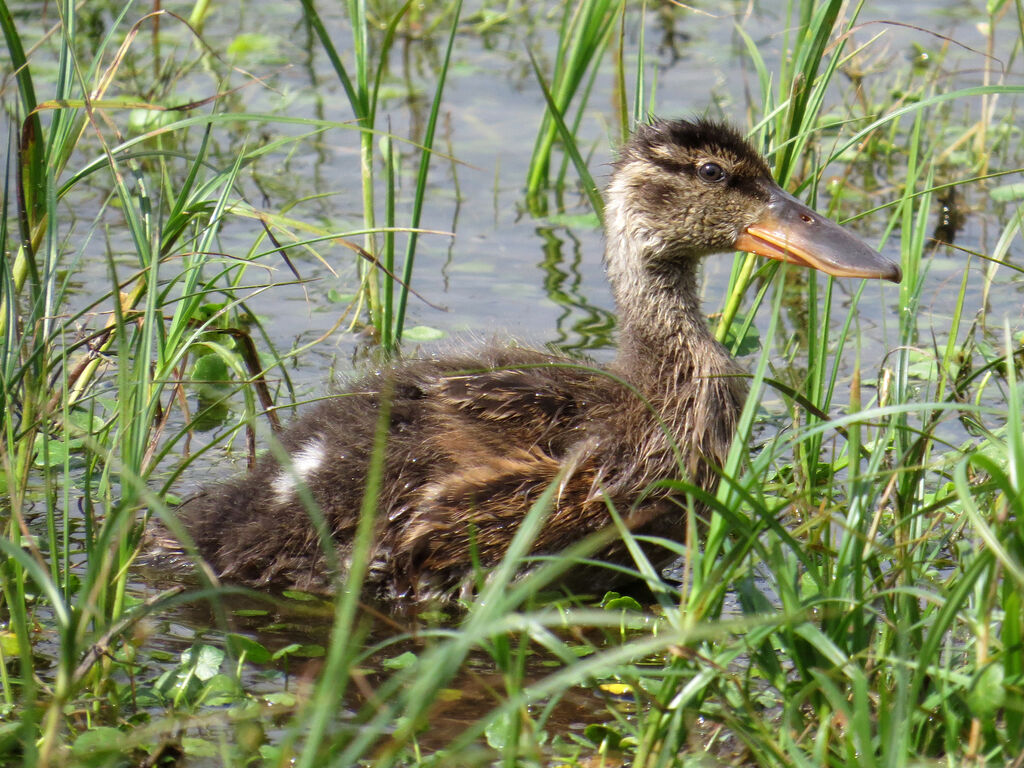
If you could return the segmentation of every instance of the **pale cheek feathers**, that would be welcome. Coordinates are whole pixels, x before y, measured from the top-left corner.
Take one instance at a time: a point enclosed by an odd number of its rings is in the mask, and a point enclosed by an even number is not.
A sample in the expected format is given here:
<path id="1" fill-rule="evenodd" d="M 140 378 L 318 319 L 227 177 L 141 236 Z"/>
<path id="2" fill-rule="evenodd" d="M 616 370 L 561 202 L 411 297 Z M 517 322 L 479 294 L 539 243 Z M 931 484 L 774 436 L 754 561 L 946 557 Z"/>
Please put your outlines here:
<path id="1" fill-rule="evenodd" d="M 688 195 L 680 193 L 678 186 L 657 175 L 633 173 L 631 168 L 629 173 L 617 177 L 608 188 L 606 215 L 607 238 L 609 242 L 627 241 L 636 247 L 629 249 L 630 255 L 640 251 L 657 253 L 680 246 L 689 247 L 699 246 L 700 251 L 716 250 L 727 251 L 732 248 L 749 213 L 745 206 L 748 200 L 727 190 L 708 190 Z M 610 266 L 614 272 L 617 266 L 613 262 Z"/>
<path id="2" fill-rule="evenodd" d="M 279 503 L 289 503 L 293 498 L 298 482 L 308 483 L 309 479 L 322 465 L 325 457 L 325 447 L 322 439 L 313 439 L 304 444 L 302 448 L 291 455 L 291 468 L 282 468 L 271 484 L 274 495 Z"/>

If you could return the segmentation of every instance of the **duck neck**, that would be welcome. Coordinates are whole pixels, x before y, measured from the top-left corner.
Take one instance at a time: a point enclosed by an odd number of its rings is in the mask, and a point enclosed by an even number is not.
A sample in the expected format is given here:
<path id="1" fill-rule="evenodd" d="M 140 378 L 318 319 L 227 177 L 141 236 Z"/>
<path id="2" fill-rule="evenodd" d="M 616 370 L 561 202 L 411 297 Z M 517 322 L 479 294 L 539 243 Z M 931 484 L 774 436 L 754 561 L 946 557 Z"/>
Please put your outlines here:
<path id="1" fill-rule="evenodd" d="M 733 366 L 731 359 L 710 332 L 699 302 L 697 284 L 697 255 L 680 254 L 673 258 L 651 258 L 641 252 L 608 254 L 608 270 L 618 308 L 620 324 L 618 353 L 614 367 L 650 396 L 671 396 L 681 384 L 688 383 L 691 388 L 694 380 L 722 373 Z"/>

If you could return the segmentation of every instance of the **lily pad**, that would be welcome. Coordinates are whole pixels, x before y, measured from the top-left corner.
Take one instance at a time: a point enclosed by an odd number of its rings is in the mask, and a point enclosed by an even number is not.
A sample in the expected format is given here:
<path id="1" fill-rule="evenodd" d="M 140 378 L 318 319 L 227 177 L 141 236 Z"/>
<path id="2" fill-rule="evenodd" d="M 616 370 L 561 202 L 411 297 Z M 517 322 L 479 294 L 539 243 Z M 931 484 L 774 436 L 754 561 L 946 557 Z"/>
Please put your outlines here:
<path id="1" fill-rule="evenodd" d="M 403 336 L 404 340 L 420 342 L 426 342 L 439 340 L 445 338 L 446 334 L 444 331 L 427 326 L 419 325 L 404 329 Z"/>
<path id="2" fill-rule="evenodd" d="M 1017 182 L 992 188 L 989 192 L 991 199 L 996 202 L 1002 203 L 1006 203 L 1024 199 L 1024 182 Z"/>

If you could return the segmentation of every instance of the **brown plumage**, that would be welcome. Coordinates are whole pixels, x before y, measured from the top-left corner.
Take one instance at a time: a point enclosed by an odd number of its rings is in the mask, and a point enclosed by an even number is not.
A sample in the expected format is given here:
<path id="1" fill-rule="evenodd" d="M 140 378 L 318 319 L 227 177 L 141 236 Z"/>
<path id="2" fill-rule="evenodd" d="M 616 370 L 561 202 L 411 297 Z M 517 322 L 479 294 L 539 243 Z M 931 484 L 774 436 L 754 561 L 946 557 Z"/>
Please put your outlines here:
<path id="1" fill-rule="evenodd" d="M 527 509 L 559 477 L 551 513 L 532 551 L 552 554 L 611 523 L 606 504 L 612 502 L 634 532 L 680 538 L 685 508 L 657 480 L 684 477 L 709 490 L 728 451 L 747 389 L 735 364 L 709 332 L 698 301 L 697 272 L 701 257 L 738 248 L 844 275 L 900 280 L 900 268 L 777 188 L 763 159 L 732 128 L 705 121 L 676 121 L 640 126 L 617 160 L 607 194 L 605 263 L 620 315 L 618 355 L 606 373 L 553 354 L 511 346 L 485 349 L 475 354 L 403 363 L 360 380 L 293 423 L 280 440 L 292 463 L 284 468 L 268 453 L 250 474 L 204 490 L 177 510 L 200 553 L 224 579 L 258 585 L 281 584 L 310 589 L 330 588 L 333 581 L 297 487 L 304 483 L 325 517 L 344 568 L 358 519 L 382 393 L 390 393 L 390 427 L 366 592 L 376 597 L 405 602 L 451 597 L 472 576 L 471 545 L 484 567 L 498 563 Z M 605 559 L 629 561 L 620 542 L 598 554 Z M 586 578 L 590 590 L 605 588 L 615 579 L 608 570 L 605 583 L 591 571 Z M 167 548 L 166 533 L 154 537 Z"/>

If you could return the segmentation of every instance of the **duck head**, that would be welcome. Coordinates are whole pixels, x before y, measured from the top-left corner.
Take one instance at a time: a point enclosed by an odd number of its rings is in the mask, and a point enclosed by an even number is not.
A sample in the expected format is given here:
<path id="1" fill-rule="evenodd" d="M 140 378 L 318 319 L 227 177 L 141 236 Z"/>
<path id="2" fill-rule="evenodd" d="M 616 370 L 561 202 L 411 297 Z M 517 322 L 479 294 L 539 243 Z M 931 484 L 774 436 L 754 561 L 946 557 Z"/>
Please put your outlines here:
<path id="1" fill-rule="evenodd" d="M 734 129 L 718 122 L 679 120 L 640 125 L 618 159 L 607 194 L 606 229 L 608 237 L 607 267 L 612 283 L 631 282 L 629 274 L 639 268 L 659 272 L 692 272 L 691 261 L 711 253 L 742 250 L 770 258 L 814 268 L 833 276 L 901 280 L 901 267 L 837 224 L 813 210 L 779 187 L 761 155 Z"/>

